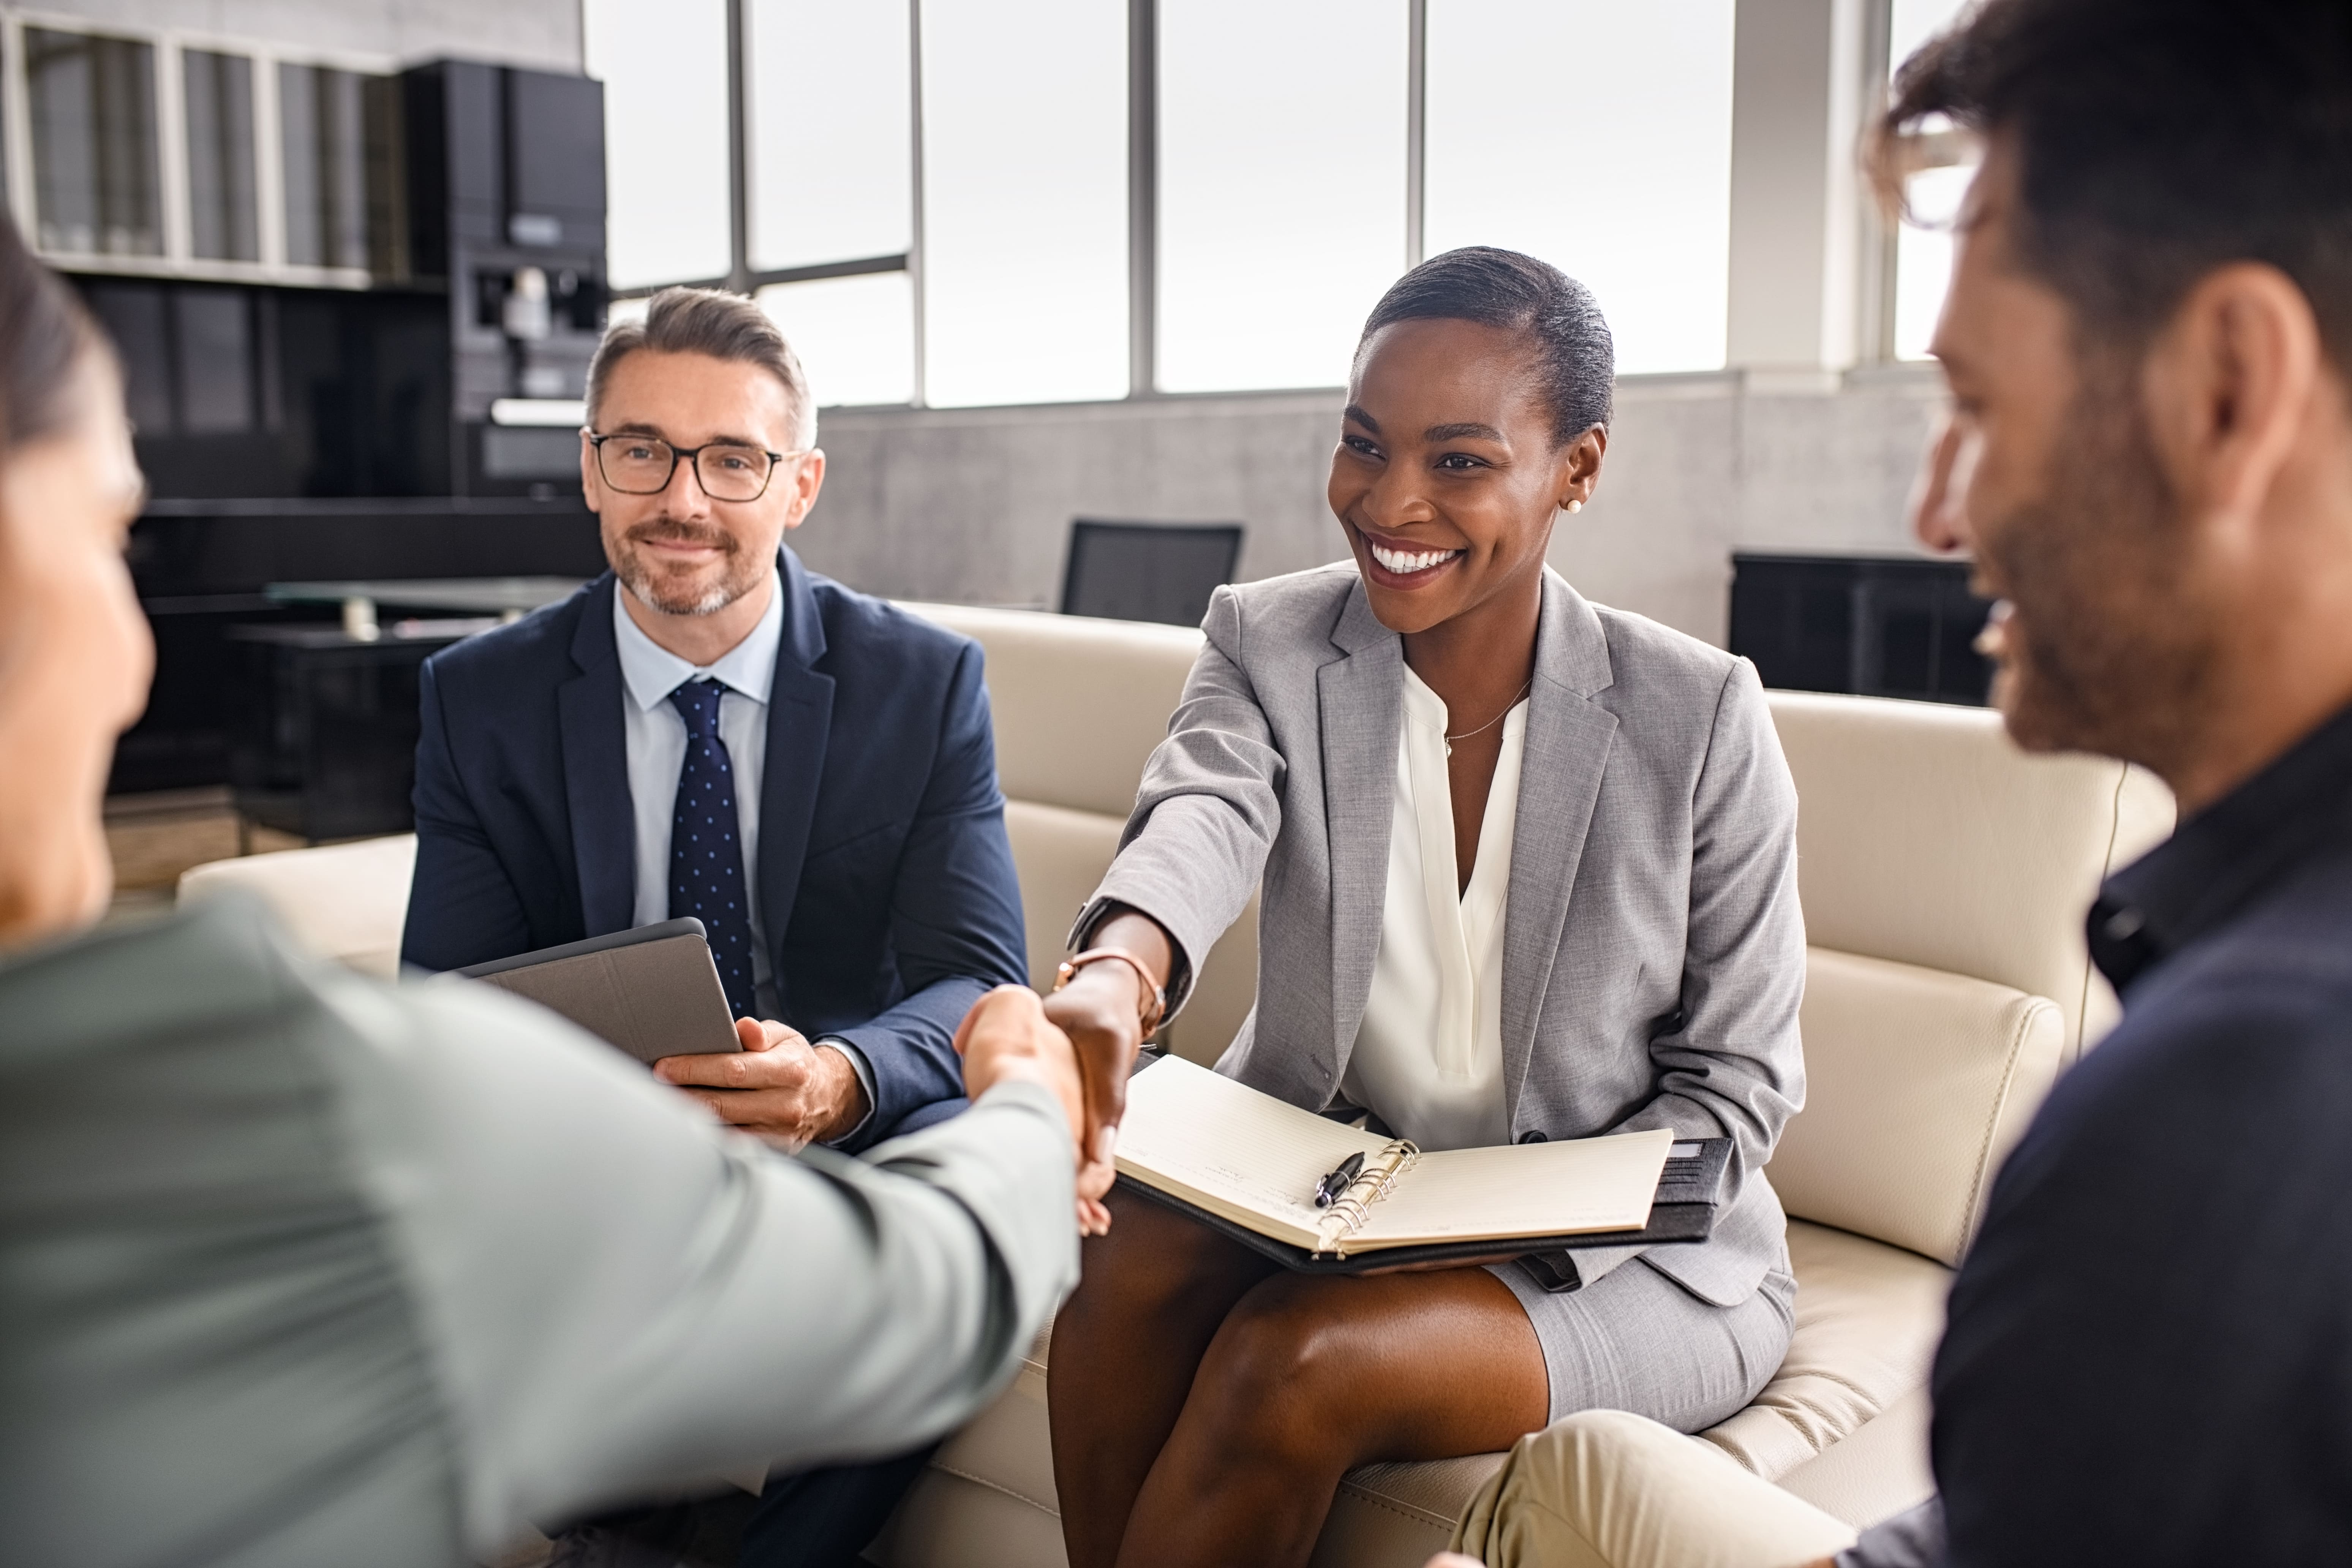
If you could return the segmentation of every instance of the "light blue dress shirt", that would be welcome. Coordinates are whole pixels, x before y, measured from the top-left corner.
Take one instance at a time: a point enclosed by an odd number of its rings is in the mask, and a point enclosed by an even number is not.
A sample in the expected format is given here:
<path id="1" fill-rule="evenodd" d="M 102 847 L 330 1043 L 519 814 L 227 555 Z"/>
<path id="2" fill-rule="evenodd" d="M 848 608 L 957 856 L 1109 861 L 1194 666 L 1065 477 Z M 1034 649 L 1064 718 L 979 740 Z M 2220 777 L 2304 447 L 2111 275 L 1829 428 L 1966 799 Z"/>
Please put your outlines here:
<path id="1" fill-rule="evenodd" d="M 655 643 L 629 615 L 624 600 L 630 590 L 617 584 L 612 601 L 616 647 L 624 685 L 623 714 L 626 766 L 635 836 L 634 924 L 640 927 L 669 920 L 670 841 L 676 795 L 688 743 L 687 725 L 667 697 L 682 683 L 708 677 L 723 684 L 719 726 L 737 783 L 736 800 L 751 932 L 756 1007 L 760 1017 L 784 1022 L 773 979 L 758 879 L 760 814 L 771 689 L 782 630 L 783 592 L 779 575 L 772 571 L 768 608 L 750 634 L 711 665 L 698 667 Z M 847 1041 L 827 1037 L 822 1041 L 845 1054 L 857 1072 L 869 1106 L 875 1102 L 873 1073 L 861 1050 Z"/>

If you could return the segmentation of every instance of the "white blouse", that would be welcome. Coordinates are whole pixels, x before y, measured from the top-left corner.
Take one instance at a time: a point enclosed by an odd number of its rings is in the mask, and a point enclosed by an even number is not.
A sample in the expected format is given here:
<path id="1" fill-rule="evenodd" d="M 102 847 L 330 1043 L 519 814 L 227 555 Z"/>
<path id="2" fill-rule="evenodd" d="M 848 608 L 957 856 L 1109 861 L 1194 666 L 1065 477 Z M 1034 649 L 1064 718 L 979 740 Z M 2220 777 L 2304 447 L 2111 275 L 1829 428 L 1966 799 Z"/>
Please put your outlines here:
<path id="1" fill-rule="evenodd" d="M 1342 1093 L 1402 1137 L 1430 1150 L 1502 1144 L 1508 1141 L 1502 1077 L 1500 1012 L 1506 909 L 1527 718 L 1525 700 L 1504 718 L 1502 742 L 1467 889 L 1459 890 L 1445 742 L 1449 717 L 1444 701 L 1408 668 L 1404 673 L 1404 717 L 1399 746 L 1382 926 L 1367 1008 L 1342 1081 Z"/>

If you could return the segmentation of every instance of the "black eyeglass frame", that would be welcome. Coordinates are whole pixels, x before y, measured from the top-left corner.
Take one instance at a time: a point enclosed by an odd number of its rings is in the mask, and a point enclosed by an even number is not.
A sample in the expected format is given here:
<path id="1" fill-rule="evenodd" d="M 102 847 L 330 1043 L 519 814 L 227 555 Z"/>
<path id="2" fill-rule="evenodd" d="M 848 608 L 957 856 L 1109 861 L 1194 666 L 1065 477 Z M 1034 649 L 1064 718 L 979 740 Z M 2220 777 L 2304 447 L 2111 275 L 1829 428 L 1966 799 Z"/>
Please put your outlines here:
<path id="1" fill-rule="evenodd" d="M 688 459 L 697 484 L 709 500 L 729 504 L 748 504 L 762 499 L 781 464 L 787 459 L 808 456 L 808 449 L 782 452 L 747 447 L 732 442 L 714 442 L 692 448 L 682 448 L 660 437 L 625 431 L 600 434 L 583 426 L 581 434 L 597 452 L 597 472 L 604 482 L 621 494 L 651 495 L 662 493 L 674 479 L 678 462 Z M 624 436 L 662 444 L 672 452 L 672 462 L 661 483 L 650 489 L 630 489 L 614 481 L 603 465 L 604 444 Z M 751 450 L 761 452 L 770 462 L 758 491 L 747 498 L 722 498 L 712 493 L 698 465 L 700 454 L 711 449 Z"/>

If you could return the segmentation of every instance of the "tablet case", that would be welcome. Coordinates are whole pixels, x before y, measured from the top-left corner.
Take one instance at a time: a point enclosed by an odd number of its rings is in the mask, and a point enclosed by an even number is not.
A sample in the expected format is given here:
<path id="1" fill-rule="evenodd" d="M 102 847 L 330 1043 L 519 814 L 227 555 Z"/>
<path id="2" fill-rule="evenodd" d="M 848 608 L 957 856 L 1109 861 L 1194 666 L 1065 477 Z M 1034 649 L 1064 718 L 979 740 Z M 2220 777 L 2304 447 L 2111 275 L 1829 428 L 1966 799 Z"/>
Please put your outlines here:
<path id="1" fill-rule="evenodd" d="M 1298 1273 L 1346 1275 L 1412 1265 L 1462 1264 L 1522 1255 L 1549 1290 L 1572 1289 L 1578 1283 L 1570 1254 L 1581 1249 L 1706 1241 L 1711 1236 L 1733 1145 L 1729 1138 L 1680 1141 L 1678 1147 L 1696 1142 L 1697 1153 L 1666 1161 L 1646 1226 L 1639 1230 L 1588 1233 L 1549 1237 L 1475 1240 L 1379 1249 L 1347 1257 L 1312 1252 L 1275 1239 L 1123 1174 L 1117 1179 L 1118 1187 L 1174 1210 Z"/>
<path id="2" fill-rule="evenodd" d="M 475 965 L 454 972 L 540 1003 L 646 1064 L 676 1054 L 730 1054 L 740 1049 L 731 1012 L 709 948 L 702 921 L 686 917 Z"/>

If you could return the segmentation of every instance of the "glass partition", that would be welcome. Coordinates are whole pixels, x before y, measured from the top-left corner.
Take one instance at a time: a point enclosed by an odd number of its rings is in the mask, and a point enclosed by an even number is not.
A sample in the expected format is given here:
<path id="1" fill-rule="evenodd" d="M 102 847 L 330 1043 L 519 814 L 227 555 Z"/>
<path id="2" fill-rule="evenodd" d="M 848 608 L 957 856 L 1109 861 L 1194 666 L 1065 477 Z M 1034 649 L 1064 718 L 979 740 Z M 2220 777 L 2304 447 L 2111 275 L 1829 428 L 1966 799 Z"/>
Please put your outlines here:
<path id="1" fill-rule="evenodd" d="M 157 146 L 155 49 L 145 42 L 26 26 L 23 32 L 33 155 L 37 244 L 45 250 L 77 254 L 151 257 L 164 253 Z"/>
<path id="2" fill-rule="evenodd" d="M 817 405 L 904 404 L 913 397 L 912 280 L 906 271 L 879 273 L 772 285 L 758 291 L 758 301 L 784 333 L 801 359 Z"/>
<path id="3" fill-rule="evenodd" d="M 927 0 L 921 10 L 923 80 L 925 394 L 933 405 L 981 405 L 1118 398 L 1129 390 L 1126 7 L 1105 0 L 1035 0 L 1014 27 L 992 0 Z"/>
<path id="4" fill-rule="evenodd" d="M 751 0 L 746 8 L 749 79 L 750 266 L 756 272 L 905 254 L 912 239 L 910 8 L 901 0 Z"/>
<path id="5" fill-rule="evenodd" d="M 395 216 L 400 205 L 398 99 L 396 80 L 321 67 L 281 63 L 278 71 L 287 261 L 298 265 L 397 271 Z"/>
<path id="6" fill-rule="evenodd" d="M 189 187 L 190 253 L 199 259 L 249 261 L 259 259 L 252 60 L 243 56 L 188 49 L 182 53 Z"/>
<path id="7" fill-rule="evenodd" d="M 722 278 L 731 263 L 727 6 L 721 0 L 585 0 L 583 9 L 587 73 L 605 82 L 608 263 L 611 284 L 619 289 Z"/>
<path id="8" fill-rule="evenodd" d="M 1620 373 L 1697 371 L 1723 365 L 1727 344 L 1734 0 L 1675 0 L 1674 4 L 1624 5 L 1613 0 L 1428 0 L 1426 251 L 1432 255 L 1463 245 L 1497 245 L 1548 259 L 1593 290 L 1613 331 Z"/>
<path id="9" fill-rule="evenodd" d="M 1181 392 L 1343 384 L 1365 316 L 1406 263 L 1408 19 L 1405 0 L 1189 0 L 1160 9 L 1160 215 L 1158 379 L 1161 390 Z"/>

